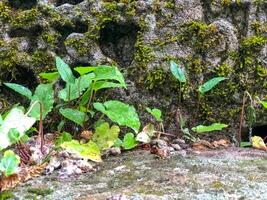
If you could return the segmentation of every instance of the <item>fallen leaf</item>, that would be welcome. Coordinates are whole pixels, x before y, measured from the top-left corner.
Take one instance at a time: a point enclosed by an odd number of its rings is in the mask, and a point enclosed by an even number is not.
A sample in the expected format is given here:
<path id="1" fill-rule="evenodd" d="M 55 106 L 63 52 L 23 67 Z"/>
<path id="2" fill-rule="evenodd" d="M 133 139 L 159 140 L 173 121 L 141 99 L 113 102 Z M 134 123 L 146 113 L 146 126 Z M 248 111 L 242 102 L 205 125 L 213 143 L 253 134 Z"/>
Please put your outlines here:
<path id="1" fill-rule="evenodd" d="M 258 136 L 254 136 L 250 139 L 252 140 L 252 145 L 254 148 L 262 150 L 267 151 L 267 148 L 262 138 Z"/>

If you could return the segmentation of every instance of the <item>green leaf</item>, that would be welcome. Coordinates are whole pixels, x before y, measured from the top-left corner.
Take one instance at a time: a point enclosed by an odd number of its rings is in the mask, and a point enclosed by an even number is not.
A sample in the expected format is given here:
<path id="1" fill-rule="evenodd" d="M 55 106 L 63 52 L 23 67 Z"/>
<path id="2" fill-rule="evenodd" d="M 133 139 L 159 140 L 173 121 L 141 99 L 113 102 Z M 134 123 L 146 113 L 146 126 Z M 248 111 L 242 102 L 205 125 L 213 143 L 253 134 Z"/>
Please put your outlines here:
<path id="1" fill-rule="evenodd" d="M 175 78 L 179 80 L 179 82 L 185 83 L 186 81 L 186 76 L 184 70 L 177 65 L 174 61 L 170 61 L 170 69 L 172 73 L 175 77 Z"/>
<path id="2" fill-rule="evenodd" d="M 87 115 L 85 113 L 75 109 L 65 108 L 67 109 L 60 108 L 59 112 L 66 118 L 80 125 L 81 126 L 83 126 L 84 118 L 85 120 L 86 122 L 89 119 Z"/>
<path id="3" fill-rule="evenodd" d="M 97 144 L 92 141 L 87 142 L 89 143 L 84 144 L 80 144 L 79 141 L 75 140 L 72 140 L 68 142 L 65 142 L 60 146 L 65 149 L 69 152 L 74 154 L 79 157 L 84 159 L 87 160 L 89 159 L 96 162 L 101 162 L 101 155 L 100 150 Z"/>
<path id="4" fill-rule="evenodd" d="M 104 81 L 99 81 L 95 83 L 92 89 L 96 91 L 100 90 L 101 89 L 112 88 L 116 88 L 125 87 L 125 86 L 119 83 L 108 82 Z"/>
<path id="5" fill-rule="evenodd" d="M 202 85 L 199 87 L 198 91 L 203 94 L 207 92 L 217 85 L 217 84 L 226 79 L 228 78 L 222 77 L 216 77 L 214 78 L 213 78 L 210 80 L 206 82 Z"/>
<path id="6" fill-rule="evenodd" d="M 110 66 L 100 65 L 102 66 L 92 67 L 78 67 L 74 69 L 81 75 L 92 72 L 96 75 L 95 76 L 94 81 L 107 80 L 114 80 L 119 82 L 119 84 L 115 87 L 119 87 L 118 86 L 126 88 L 126 86 L 123 75 L 121 73 L 116 66 Z M 113 86 L 114 88 L 114 85 Z"/>
<path id="7" fill-rule="evenodd" d="M 117 123 L 122 126 L 126 126 L 133 129 L 136 133 L 139 131 L 140 127 L 140 123 L 138 114 L 136 112 L 135 108 L 119 101 L 111 100 L 112 101 L 107 101 L 103 104 L 104 103 L 94 103 L 94 108 L 99 111 L 107 115 L 112 121 Z"/>
<path id="8" fill-rule="evenodd" d="M 260 103 L 261 103 L 263 107 L 267 109 L 267 101 L 260 101 Z"/>
<path id="9" fill-rule="evenodd" d="M 192 131 L 199 133 L 209 132 L 214 131 L 218 131 L 223 129 L 224 128 L 228 127 L 228 125 L 219 123 L 214 123 L 210 125 L 209 126 L 199 125 L 195 127 L 192 128 Z"/>
<path id="10" fill-rule="evenodd" d="M 13 174 L 17 171 L 20 160 L 19 156 L 16 155 L 13 151 L 9 150 L 6 150 L 3 157 L 1 160 L 0 165 L 0 171 L 4 172 L 4 175 L 7 177 Z"/>
<path id="11" fill-rule="evenodd" d="M 101 150 L 106 150 L 113 146 L 118 138 L 119 132 L 120 132 L 120 128 L 119 127 L 114 125 L 110 128 L 108 123 L 106 122 L 97 127 L 95 132 L 92 138 L 92 141 L 96 143 L 100 149 Z"/>
<path id="12" fill-rule="evenodd" d="M 32 97 L 32 92 L 27 88 L 21 85 L 13 83 L 4 83 L 4 85 L 5 85 L 13 90 L 26 97 L 29 99 L 33 98 Z"/>
<path id="13" fill-rule="evenodd" d="M 251 142 L 241 142 L 240 145 L 240 147 L 251 147 L 252 146 Z"/>
<path id="14" fill-rule="evenodd" d="M 138 142 L 137 142 L 133 133 L 127 133 L 124 137 L 122 145 L 123 148 L 127 150 L 132 149 L 138 145 Z"/>
<path id="15" fill-rule="evenodd" d="M 76 71 L 81 75 L 83 75 L 94 71 L 97 67 L 94 67 L 90 66 L 88 67 L 75 67 L 74 70 Z"/>
<path id="16" fill-rule="evenodd" d="M 5 148 L 12 144 L 13 144 L 9 137 L 9 132 L 12 128 L 16 129 L 19 133 L 20 134 L 18 138 L 20 139 L 25 133 L 28 130 L 32 127 L 36 120 L 35 118 L 29 117 L 25 115 L 22 108 L 19 108 L 15 107 L 8 113 L 3 122 L 2 126 L 0 126 L 0 150 Z"/>
<path id="17" fill-rule="evenodd" d="M 256 122 L 256 112 L 253 106 L 248 106 L 247 111 L 248 118 L 247 121 L 249 127 L 252 127 Z"/>
<path id="18" fill-rule="evenodd" d="M 70 67 L 60 58 L 58 57 L 56 57 L 56 66 L 61 77 L 66 83 L 73 84 L 75 83 L 75 78 Z"/>
<path id="19" fill-rule="evenodd" d="M 51 83 L 55 82 L 60 76 L 59 72 L 50 72 L 48 73 L 40 73 L 39 76 L 44 79 L 45 79 Z"/>
<path id="20" fill-rule="evenodd" d="M 40 120 L 40 104 L 35 102 L 39 102 L 41 103 L 43 108 L 42 116 L 43 120 L 49 112 L 52 111 L 54 102 L 54 93 L 52 84 L 41 84 L 37 86 L 37 87 L 31 101 L 31 107 L 34 103 L 35 104 L 32 109 L 30 113 L 30 116 L 35 118 L 38 120 Z"/>
<path id="21" fill-rule="evenodd" d="M 73 84 L 66 84 L 66 87 L 60 91 L 59 92 L 59 98 L 63 99 L 64 101 L 68 101 L 70 97 L 70 100 L 73 100 L 79 98 L 80 96 L 84 91 L 86 89 L 89 87 L 90 87 L 92 81 L 95 76 L 95 75 L 91 73 L 91 74 L 84 75 L 79 77 L 80 78 L 75 79 L 75 83 Z M 69 94 L 70 91 L 70 96 Z"/>
<path id="22" fill-rule="evenodd" d="M 58 147 L 64 143 L 64 142 L 68 142 L 72 140 L 72 135 L 71 134 L 67 132 L 63 132 L 55 141 L 56 148 L 57 147 Z"/>
<path id="23" fill-rule="evenodd" d="M 154 118 L 155 116 L 155 119 L 159 122 L 163 121 L 162 120 L 161 115 L 162 115 L 161 110 L 154 108 L 155 109 L 151 109 L 148 107 L 147 106 L 146 111 L 149 112 Z"/>
<path id="24" fill-rule="evenodd" d="M 11 128 L 8 133 L 8 137 L 10 142 L 13 144 L 17 143 L 20 139 L 21 137 L 20 138 L 20 133 L 18 132 L 16 128 Z"/>
<path id="25" fill-rule="evenodd" d="M 123 141 L 119 138 L 118 137 L 113 146 L 116 147 L 121 147 L 123 142 L 121 142 Z"/>

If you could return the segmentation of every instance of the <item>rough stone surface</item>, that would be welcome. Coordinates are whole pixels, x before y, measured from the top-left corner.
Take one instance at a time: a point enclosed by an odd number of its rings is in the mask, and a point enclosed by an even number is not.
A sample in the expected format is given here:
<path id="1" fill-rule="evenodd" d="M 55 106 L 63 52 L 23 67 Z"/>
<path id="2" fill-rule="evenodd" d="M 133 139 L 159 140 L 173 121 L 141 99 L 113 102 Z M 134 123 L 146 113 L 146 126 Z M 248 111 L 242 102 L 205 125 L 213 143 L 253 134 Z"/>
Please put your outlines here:
<path id="1" fill-rule="evenodd" d="M 1 105 L 8 105 L 8 102 L 16 102 L 18 97 L 10 93 L 8 89 L 1 86 L 3 82 L 16 82 L 24 85 L 33 90 L 41 80 L 38 74 L 44 71 L 51 71 L 55 69 L 54 58 L 57 54 L 72 66 L 84 66 L 102 64 L 115 64 L 124 72 L 128 86 L 128 90 L 117 90 L 111 92 L 111 98 L 119 98 L 135 105 L 144 121 L 150 121 L 150 117 L 143 111 L 146 106 L 162 108 L 166 124 L 166 130 L 173 133 L 176 128 L 174 115 L 178 105 L 177 95 L 180 87 L 169 72 L 169 60 L 176 60 L 186 71 L 190 83 L 184 86 L 183 93 L 182 110 L 189 116 L 196 118 L 193 122 L 204 123 L 211 123 L 217 121 L 231 124 L 232 131 L 236 128 L 244 90 L 248 90 L 251 94 L 264 98 L 267 92 L 267 46 L 266 42 L 267 22 L 267 3 L 263 0 L 254 1 L 246 0 L 237 1 L 233 0 L 170 0 L 161 1 L 155 0 L 136 0 L 132 1 L 124 0 L 109 1 L 101 0 L 56 0 L 22 1 L 18 0 L 14 1 L 2 0 L 0 4 L 0 81 Z M 197 89 L 200 84 L 214 76 L 226 76 L 230 78 L 221 84 L 203 98 L 196 116 Z M 266 124 L 267 117 L 263 110 L 259 109 L 259 124 Z M 190 121 L 188 126 L 196 125 Z"/>
<path id="2" fill-rule="evenodd" d="M 65 200 L 74 199 L 87 200 L 91 199 L 98 200 L 112 199 L 138 200 L 175 200 L 182 199 L 186 200 L 197 199 L 201 200 L 204 199 L 210 200 L 215 199 L 251 199 L 265 200 L 267 197 L 265 192 L 267 188 L 266 181 L 267 176 L 266 174 L 267 154 L 258 150 L 231 148 L 232 149 L 206 152 L 196 155 L 192 153 L 174 155 L 169 159 L 156 159 L 154 155 L 141 151 L 136 151 L 123 154 L 119 157 L 111 157 L 99 166 L 100 170 L 96 172 L 89 173 L 75 177 L 61 179 L 54 174 L 37 178 L 26 183 L 11 192 L 15 195 L 15 199 L 21 199 L 25 200 L 30 199 Z M 50 194 L 36 195 L 33 191 L 42 191 L 50 189 Z"/>

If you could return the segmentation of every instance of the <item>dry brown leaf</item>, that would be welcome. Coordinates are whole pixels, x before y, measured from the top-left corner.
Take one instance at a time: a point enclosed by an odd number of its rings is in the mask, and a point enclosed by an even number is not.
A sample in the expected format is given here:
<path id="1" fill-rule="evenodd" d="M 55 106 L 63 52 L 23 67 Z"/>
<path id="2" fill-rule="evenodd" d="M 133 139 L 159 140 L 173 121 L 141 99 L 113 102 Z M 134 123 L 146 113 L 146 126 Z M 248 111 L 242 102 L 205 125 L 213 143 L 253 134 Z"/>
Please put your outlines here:
<path id="1" fill-rule="evenodd" d="M 18 174 L 14 174 L 8 177 L 5 177 L 0 180 L 0 191 L 4 191 L 15 187 L 20 184 L 25 182 L 34 177 L 41 175 L 47 165 L 47 163 L 44 163 L 44 164 L 36 166 L 28 167 L 23 168 Z"/>
<path id="2" fill-rule="evenodd" d="M 201 140 L 197 142 L 193 143 L 192 147 L 194 150 L 201 151 L 205 151 L 213 149 L 225 148 L 230 146 L 230 144 L 231 144 L 229 140 L 221 139 L 220 140 L 211 142 L 211 143 L 205 140 Z"/>
<path id="3" fill-rule="evenodd" d="M 83 131 L 81 133 L 81 137 L 86 140 L 90 140 L 92 138 L 93 134 L 93 132 L 88 130 Z"/>

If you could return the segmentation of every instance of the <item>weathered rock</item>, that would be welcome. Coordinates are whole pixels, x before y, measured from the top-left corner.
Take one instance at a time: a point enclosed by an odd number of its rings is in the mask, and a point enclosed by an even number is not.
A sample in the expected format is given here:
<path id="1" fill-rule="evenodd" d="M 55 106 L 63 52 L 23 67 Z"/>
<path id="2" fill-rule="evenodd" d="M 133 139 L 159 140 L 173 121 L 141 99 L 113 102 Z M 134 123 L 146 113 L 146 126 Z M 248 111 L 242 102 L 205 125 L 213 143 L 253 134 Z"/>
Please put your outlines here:
<path id="1" fill-rule="evenodd" d="M 0 6 L 0 83 L 10 81 L 20 83 L 33 90 L 40 81 L 39 73 L 43 71 L 50 71 L 55 69 L 54 58 L 57 54 L 73 67 L 78 65 L 83 66 L 102 64 L 116 64 L 125 74 L 128 85 L 128 91 L 122 90 L 111 91 L 111 97 L 115 97 L 135 105 L 140 113 L 143 121 L 150 121 L 148 113 L 143 113 L 146 106 L 162 108 L 167 132 L 172 132 L 176 129 L 174 113 L 178 105 L 179 86 L 171 74 L 169 68 L 169 60 L 175 60 L 186 70 L 190 84 L 185 85 L 183 92 L 182 106 L 196 123 L 211 123 L 217 120 L 232 125 L 231 130 L 235 129 L 244 90 L 248 90 L 251 94 L 264 98 L 267 92 L 267 46 L 266 41 L 267 29 L 266 2 L 243 0 L 239 1 L 203 0 L 146 1 L 140 0 L 127 2 L 123 1 L 63 0 L 29 0 L 27 4 L 23 1 L 18 0 L 14 1 L 2 0 Z M 200 84 L 214 76 L 228 76 L 228 80 L 222 83 L 203 98 L 199 105 L 198 116 L 195 109 L 197 102 L 197 89 Z M 0 87 L 2 105 L 9 105 L 4 102 L 14 102 L 18 100 L 6 88 Z M 263 110 L 259 110 L 259 124 L 265 124 L 267 117 Z M 192 122 L 188 122 L 189 127 L 193 126 Z"/>

